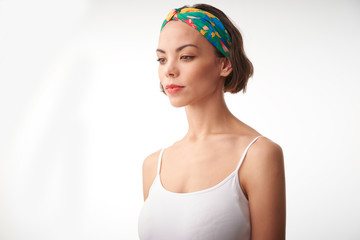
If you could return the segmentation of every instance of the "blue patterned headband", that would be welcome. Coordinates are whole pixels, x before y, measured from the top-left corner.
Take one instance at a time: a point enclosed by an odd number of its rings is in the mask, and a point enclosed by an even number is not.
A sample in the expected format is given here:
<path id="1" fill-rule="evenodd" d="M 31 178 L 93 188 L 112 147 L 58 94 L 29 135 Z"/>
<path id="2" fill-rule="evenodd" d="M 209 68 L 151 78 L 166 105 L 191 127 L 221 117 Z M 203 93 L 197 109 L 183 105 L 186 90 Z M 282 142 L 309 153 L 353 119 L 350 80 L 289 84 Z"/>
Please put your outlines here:
<path id="1" fill-rule="evenodd" d="M 168 22 L 172 20 L 182 21 L 192 27 L 198 31 L 226 57 L 230 56 L 229 55 L 229 51 L 231 44 L 231 40 L 229 35 L 227 31 L 222 23 L 217 17 L 210 13 L 206 11 L 200 9 L 192 8 L 186 8 L 180 9 L 176 8 L 171 10 L 166 18 L 163 23 L 160 32 Z"/>

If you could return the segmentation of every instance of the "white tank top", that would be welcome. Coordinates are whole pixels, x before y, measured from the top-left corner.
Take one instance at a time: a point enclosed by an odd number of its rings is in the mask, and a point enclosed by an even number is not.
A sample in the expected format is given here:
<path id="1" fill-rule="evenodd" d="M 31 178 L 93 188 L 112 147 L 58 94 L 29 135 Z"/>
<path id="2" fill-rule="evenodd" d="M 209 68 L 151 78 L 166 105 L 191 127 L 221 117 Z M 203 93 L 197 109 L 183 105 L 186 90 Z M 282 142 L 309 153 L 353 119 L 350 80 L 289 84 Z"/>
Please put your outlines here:
<path id="1" fill-rule="evenodd" d="M 235 170 L 221 182 L 212 187 L 203 190 L 187 193 L 177 193 L 166 190 L 162 185 L 159 172 L 160 172 L 161 160 L 164 148 L 160 152 L 158 160 L 157 175 L 149 190 L 148 196 L 141 209 L 138 220 L 138 232 L 140 240 L 245 240 L 250 240 L 251 229 L 249 207 L 248 201 L 243 193 L 239 183 L 238 171 L 250 146 L 261 136 L 257 136 L 246 148 Z"/>

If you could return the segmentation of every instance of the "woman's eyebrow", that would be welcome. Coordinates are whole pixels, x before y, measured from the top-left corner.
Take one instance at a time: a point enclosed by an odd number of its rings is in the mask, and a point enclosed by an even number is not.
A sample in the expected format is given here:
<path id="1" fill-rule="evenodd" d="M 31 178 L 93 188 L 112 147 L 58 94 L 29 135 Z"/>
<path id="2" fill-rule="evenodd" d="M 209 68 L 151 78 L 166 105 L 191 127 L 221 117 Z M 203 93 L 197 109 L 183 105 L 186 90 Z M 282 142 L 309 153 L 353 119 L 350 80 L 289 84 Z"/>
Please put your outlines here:
<path id="1" fill-rule="evenodd" d="M 180 51 L 186 47 L 193 47 L 197 48 L 199 47 L 193 44 L 184 44 L 186 45 L 181 46 L 176 49 L 176 52 L 179 52 Z M 161 49 L 157 49 L 156 52 L 160 52 L 165 53 L 165 51 Z"/>

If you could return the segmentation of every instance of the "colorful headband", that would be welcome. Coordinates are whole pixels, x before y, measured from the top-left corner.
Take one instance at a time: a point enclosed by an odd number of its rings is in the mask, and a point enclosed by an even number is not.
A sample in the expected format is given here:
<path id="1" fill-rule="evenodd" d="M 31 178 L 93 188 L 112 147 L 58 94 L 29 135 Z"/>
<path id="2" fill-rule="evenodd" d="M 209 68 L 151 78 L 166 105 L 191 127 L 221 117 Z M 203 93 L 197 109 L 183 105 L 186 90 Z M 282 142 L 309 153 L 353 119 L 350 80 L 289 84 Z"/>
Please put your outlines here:
<path id="1" fill-rule="evenodd" d="M 192 27 L 198 31 L 218 49 L 225 57 L 229 57 L 229 51 L 231 43 L 230 37 L 227 31 L 222 23 L 217 17 L 210 13 L 206 11 L 200 9 L 192 8 L 186 8 L 180 9 L 176 8 L 170 12 L 162 24 L 160 32 L 168 22 L 172 20 L 180 20 L 185 23 Z"/>

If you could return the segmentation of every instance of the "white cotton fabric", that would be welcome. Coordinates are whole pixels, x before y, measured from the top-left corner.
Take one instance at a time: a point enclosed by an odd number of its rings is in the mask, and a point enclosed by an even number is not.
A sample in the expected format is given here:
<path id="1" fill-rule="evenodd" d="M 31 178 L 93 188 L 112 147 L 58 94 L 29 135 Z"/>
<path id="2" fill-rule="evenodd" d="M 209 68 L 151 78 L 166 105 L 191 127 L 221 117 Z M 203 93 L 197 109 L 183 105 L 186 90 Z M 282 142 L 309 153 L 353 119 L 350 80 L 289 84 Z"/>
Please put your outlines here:
<path id="1" fill-rule="evenodd" d="M 138 232 L 140 240 L 250 240 L 251 229 L 249 207 L 248 201 L 245 196 L 240 187 L 238 173 L 240 167 L 250 146 L 261 136 L 257 136 L 246 148 L 235 170 L 221 182 L 212 187 L 199 191 L 187 193 L 177 193 L 166 190 L 162 185 L 159 173 L 164 147 L 160 152 L 158 160 L 157 174 L 151 187 L 150 186 L 149 194 L 141 209 L 138 219 Z"/>

